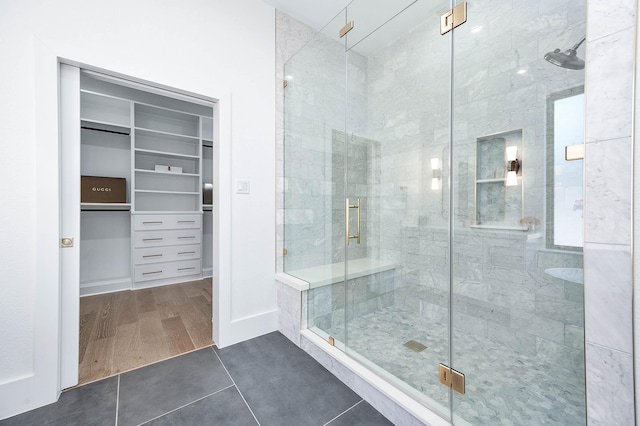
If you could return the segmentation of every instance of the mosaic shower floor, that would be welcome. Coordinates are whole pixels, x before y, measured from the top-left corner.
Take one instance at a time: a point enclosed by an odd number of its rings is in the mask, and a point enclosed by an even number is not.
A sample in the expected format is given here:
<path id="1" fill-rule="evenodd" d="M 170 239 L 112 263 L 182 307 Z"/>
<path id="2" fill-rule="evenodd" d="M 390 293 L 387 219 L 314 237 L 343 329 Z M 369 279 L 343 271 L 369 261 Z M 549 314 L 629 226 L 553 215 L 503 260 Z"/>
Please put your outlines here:
<path id="1" fill-rule="evenodd" d="M 454 351 L 452 367 L 465 373 L 466 393 L 462 395 L 453 392 L 453 413 L 474 425 L 585 425 L 585 390 L 584 375 L 574 373 L 546 364 L 542 364 L 533 356 L 520 353 L 506 345 L 497 344 L 485 338 L 456 331 L 454 338 Z M 444 407 L 448 407 L 448 389 L 438 382 L 438 364 L 448 362 L 448 326 L 435 324 L 428 319 L 397 307 L 389 307 L 349 322 L 347 352 L 367 359 Z M 404 345 L 412 339 L 426 346 L 424 350 L 417 353 Z M 344 336 L 344 328 L 324 331 L 335 336 Z"/>

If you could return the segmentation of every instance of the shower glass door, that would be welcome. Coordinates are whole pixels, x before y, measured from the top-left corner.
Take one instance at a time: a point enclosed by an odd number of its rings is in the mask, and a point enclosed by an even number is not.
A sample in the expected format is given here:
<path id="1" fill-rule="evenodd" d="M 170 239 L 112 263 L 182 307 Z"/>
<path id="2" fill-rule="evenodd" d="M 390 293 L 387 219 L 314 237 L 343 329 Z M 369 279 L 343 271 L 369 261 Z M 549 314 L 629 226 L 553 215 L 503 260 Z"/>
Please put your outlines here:
<path id="1" fill-rule="evenodd" d="M 574 425 L 585 424 L 585 393 L 582 267 L 582 160 L 565 156 L 565 147 L 583 144 L 583 70 L 577 69 L 584 55 L 585 1 L 469 0 L 466 23 L 441 36 L 441 16 L 457 5 L 442 0 L 355 0 L 285 64 L 284 117 L 284 271 L 309 283 L 307 298 L 307 327 L 454 424 Z M 440 382 L 440 364 L 464 374 L 464 394 Z M 574 45 L 576 57 L 564 53 Z"/>
<path id="2" fill-rule="evenodd" d="M 346 21 L 354 23 L 353 29 L 346 34 L 346 133 L 336 137 L 344 146 L 346 189 L 342 207 L 349 218 L 344 242 L 346 257 L 346 352 L 446 418 L 450 417 L 450 389 L 440 384 L 438 378 L 438 364 L 449 364 L 449 175 L 451 34 L 442 36 L 439 31 L 441 13 L 450 7 L 449 1 L 389 1 L 355 0 L 347 7 Z"/>
<path id="3" fill-rule="evenodd" d="M 454 424 L 575 425 L 585 424 L 585 391 L 582 267 L 582 160 L 566 161 L 564 147 L 583 143 L 583 70 L 563 68 L 544 60 L 545 53 L 568 48 L 582 39 L 586 30 L 585 3 L 496 0 L 475 0 L 468 3 L 467 22 L 453 31 L 453 54 L 452 179 L 453 186 L 452 295 L 452 368 L 465 374 L 465 394 L 453 392 L 452 412 Z M 584 58 L 584 47 L 578 49 L 578 56 Z"/>

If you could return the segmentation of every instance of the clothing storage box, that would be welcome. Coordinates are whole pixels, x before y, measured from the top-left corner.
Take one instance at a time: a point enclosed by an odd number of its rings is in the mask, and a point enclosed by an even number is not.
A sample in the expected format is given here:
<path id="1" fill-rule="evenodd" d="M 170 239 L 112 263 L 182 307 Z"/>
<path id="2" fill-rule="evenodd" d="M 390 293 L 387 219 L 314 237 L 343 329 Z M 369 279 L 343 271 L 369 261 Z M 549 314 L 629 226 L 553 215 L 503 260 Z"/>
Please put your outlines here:
<path id="1" fill-rule="evenodd" d="M 92 203 L 126 203 L 126 178 L 87 176 L 81 176 L 81 202 Z"/>

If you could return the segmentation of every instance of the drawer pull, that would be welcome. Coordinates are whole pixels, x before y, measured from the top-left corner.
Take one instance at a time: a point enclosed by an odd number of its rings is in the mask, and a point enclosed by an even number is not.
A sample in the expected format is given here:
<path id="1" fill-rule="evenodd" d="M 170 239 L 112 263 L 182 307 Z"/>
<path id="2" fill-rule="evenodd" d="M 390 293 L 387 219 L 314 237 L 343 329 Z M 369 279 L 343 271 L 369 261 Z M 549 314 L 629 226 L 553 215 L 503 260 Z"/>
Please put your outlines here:
<path id="1" fill-rule="evenodd" d="M 160 271 L 146 272 L 141 275 L 148 275 L 161 273 L 163 272 L 161 269 Z"/>
<path id="2" fill-rule="evenodd" d="M 146 225 L 149 224 L 163 224 L 163 221 L 146 221 L 142 223 Z"/>
<path id="3" fill-rule="evenodd" d="M 193 239 L 196 237 L 194 236 L 182 236 L 178 237 L 178 239 Z"/>
<path id="4" fill-rule="evenodd" d="M 162 254 L 156 254 L 152 255 L 144 255 L 143 258 L 161 257 L 164 255 Z"/>
<path id="5" fill-rule="evenodd" d="M 143 241 L 161 241 L 164 239 L 162 238 L 145 238 L 147 239 L 143 239 Z"/>
<path id="6" fill-rule="evenodd" d="M 195 254 L 195 251 L 190 251 L 186 252 L 178 252 L 178 255 Z"/>
<path id="7" fill-rule="evenodd" d="M 191 267 L 187 268 L 178 268 L 178 271 L 193 270 L 196 268 L 194 267 Z"/>
<path id="8" fill-rule="evenodd" d="M 195 221 L 194 220 L 190 220 L 188 221 L 184 220 L 182 221 L 178 221 L 178 223 L 195 223 Z"/>

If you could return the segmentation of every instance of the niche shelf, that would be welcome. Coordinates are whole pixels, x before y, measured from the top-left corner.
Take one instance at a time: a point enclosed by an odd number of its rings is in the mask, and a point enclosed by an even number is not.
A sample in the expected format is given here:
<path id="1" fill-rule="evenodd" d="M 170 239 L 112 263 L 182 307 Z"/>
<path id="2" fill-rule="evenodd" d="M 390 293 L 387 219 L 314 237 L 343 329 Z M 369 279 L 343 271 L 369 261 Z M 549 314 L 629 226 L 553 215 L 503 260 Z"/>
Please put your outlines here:
<path id="1" fill-rule="evenodd" d="M 527 227 L 520 224 L 523 217 L 523 184 L 520 172 L 517 173 L 517 185 L 507 185 L 507 164 L 506 147 L 517 147 L 517 159 L 522 162 L 523 129 L 517 129 L 476 137 L 475 200 L 475 207 L 474 222 L 471 227 L 476 228 L 527 231 Z"/>

